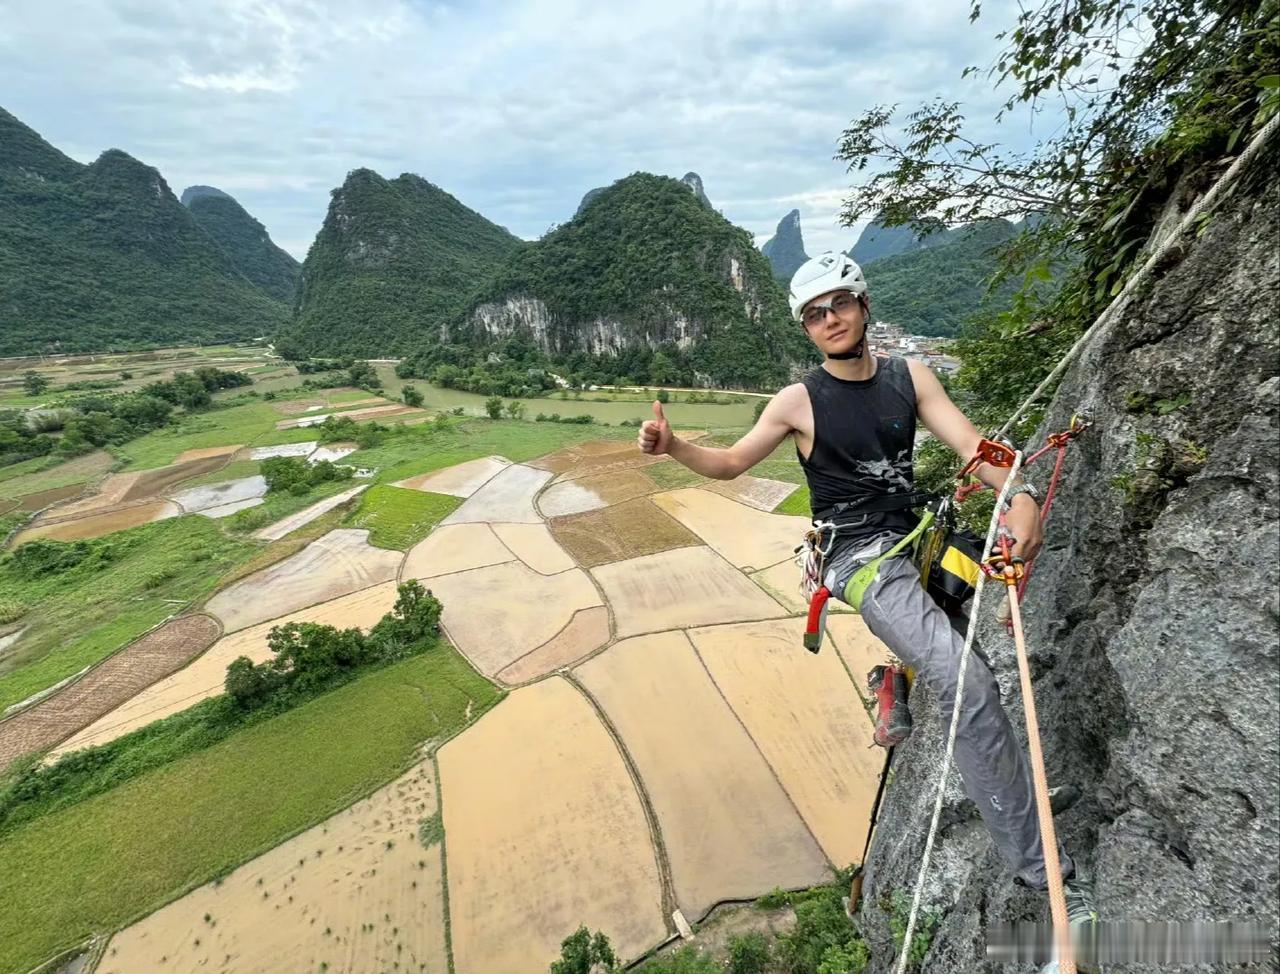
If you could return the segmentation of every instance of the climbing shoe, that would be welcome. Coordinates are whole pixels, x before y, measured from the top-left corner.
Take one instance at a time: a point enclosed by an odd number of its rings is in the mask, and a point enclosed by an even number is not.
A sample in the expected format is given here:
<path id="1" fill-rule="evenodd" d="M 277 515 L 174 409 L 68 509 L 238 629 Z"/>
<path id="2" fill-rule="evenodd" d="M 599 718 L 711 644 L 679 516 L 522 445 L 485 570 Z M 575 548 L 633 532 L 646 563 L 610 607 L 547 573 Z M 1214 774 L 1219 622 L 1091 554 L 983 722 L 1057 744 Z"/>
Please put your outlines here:
<path id="1" fill-rule="evenodd" d="M 1076 874 L 1065 880 L 1063 886 L 1068 918 L 1070 924 L 1096 924 L 1099 920 L 1092 884 Z"/>
<path id="2" fill-rule="evenodd" d="M 873 668 L 868 675 L 868 687 L 877 696 L 877 711 L 873 739 L 877 745 L 888 748 L 894 747 L 902 743 L 910 736 L 912 729 L 912 720 L 907 701 L 907 684 L 905 670 L 901 667 L 889 665 L 880 665 Z"/>

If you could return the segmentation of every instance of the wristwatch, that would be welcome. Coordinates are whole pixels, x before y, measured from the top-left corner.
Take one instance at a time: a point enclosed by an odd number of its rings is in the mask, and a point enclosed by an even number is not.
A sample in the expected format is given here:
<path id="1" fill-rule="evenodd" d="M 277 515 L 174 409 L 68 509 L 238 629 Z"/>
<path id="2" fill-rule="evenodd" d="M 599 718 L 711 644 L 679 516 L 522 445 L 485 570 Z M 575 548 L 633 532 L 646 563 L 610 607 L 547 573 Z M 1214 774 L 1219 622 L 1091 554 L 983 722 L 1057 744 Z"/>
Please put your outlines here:
<path id="1" fill-rule="evenodd" d="M 1040 491 L 1033 485 L 1026 482 L 1018 484 L 1011 489 L 1006 496 L 1006 506 L 1011 507 L 1013 498 L 1017 495 L 1023 493 L 1028 494 L 1038 506 L 1041 501 Z"/>

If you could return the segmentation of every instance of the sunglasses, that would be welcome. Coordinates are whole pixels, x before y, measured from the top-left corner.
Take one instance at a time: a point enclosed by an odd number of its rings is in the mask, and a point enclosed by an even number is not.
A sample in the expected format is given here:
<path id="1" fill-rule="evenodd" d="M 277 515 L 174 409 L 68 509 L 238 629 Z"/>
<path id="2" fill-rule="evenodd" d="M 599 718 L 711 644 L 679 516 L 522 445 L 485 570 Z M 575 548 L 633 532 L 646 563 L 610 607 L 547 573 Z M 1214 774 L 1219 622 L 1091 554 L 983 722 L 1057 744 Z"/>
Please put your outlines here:
<path id="1" fill-rule="evenodd" d="M 839 315 L 859 304 L 858 298 L 850 293 L 842 293 L 825 302 L 815 302 L 808 305 L 802 314 L 802 321 L 805 326 L 821 324 L 825 321 L 827 311 L 829 310 Z"/>

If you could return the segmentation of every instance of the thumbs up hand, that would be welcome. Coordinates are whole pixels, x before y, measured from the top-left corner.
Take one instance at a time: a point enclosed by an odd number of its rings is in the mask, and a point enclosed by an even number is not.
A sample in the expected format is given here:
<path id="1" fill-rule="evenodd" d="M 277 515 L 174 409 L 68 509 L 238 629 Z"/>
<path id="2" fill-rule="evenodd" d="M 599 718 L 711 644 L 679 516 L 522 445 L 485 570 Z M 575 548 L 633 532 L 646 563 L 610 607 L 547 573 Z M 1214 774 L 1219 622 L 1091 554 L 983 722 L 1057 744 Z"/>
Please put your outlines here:
<path id="1" fill-rule="evenodd" d="M 649 420 L 642 424 L 638 436 L 638 444 L 642 452 L 659 455 L 668 453 L 672 439 L 672 435 L 669 424 L 664 415 L 662 404 L 655 400 L 653 404 L 654 419 Z"/>

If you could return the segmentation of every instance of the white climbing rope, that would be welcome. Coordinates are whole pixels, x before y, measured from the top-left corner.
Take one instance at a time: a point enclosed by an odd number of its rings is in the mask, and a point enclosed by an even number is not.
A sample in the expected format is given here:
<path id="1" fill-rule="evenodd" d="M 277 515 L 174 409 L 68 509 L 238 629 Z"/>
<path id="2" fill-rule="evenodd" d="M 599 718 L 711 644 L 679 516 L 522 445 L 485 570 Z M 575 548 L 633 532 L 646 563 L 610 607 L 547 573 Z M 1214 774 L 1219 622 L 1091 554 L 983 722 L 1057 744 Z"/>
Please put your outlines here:
<path id="1" fill-rule="evenodd" d="M 1023 402 L 998 432 L 1005 435 L 1022 417 L 1030 406 L 1061 376 L 1083 347 L 1114 315 L 1151 271 L 1189 230 L 1202 213 L 1206 211 L 1253 160 L 1280 126 L 1280 114 L 1276 114 L 1257 132 L 1246 148 L 1206 193 L 1192 206 L 1173 232 L 1157 247 L 1106 308 L 1065 354 L 1049 374 Z M 980 599 L 986 575 L 980 572 L 976 583 L 964 647 L 959 668 L 950 729 L 938 781 L 937 796 L 895 974 L 905 974 L 925 881 L 941 816 L 946 784 L 953 757 L 968 661 L 979 617 Z M 1023 462 L 1023 454 L 1019 451 L 999 495 L 988 530 L 982 557 L 984 565 L 994 545 L 999 518 L 1008 490 Z"/>
<path id="2" fill-rule="evenodd" d="M 964 685 L 972 644 L 976 634 L 982 592 L 986 578 L 986 572 L 980 572 L 977 579 L 960 663 L 947 743 L 942 764 L 932 820 L 923 855 L 897 967 L 897 974 L 904 974 L 910 954 L 910 949 L 924 884 L 942 811 L 946 783 L 954 750 L 960 716 Z M 999 516 L 1015 478 L 1023 463 L 1023 453 L 1019 450 L 1015 455 L 1014 462 L 998 496 L 986 537 L 980 563 L 985 565 L 993 549 L 999 522 Z"/>

